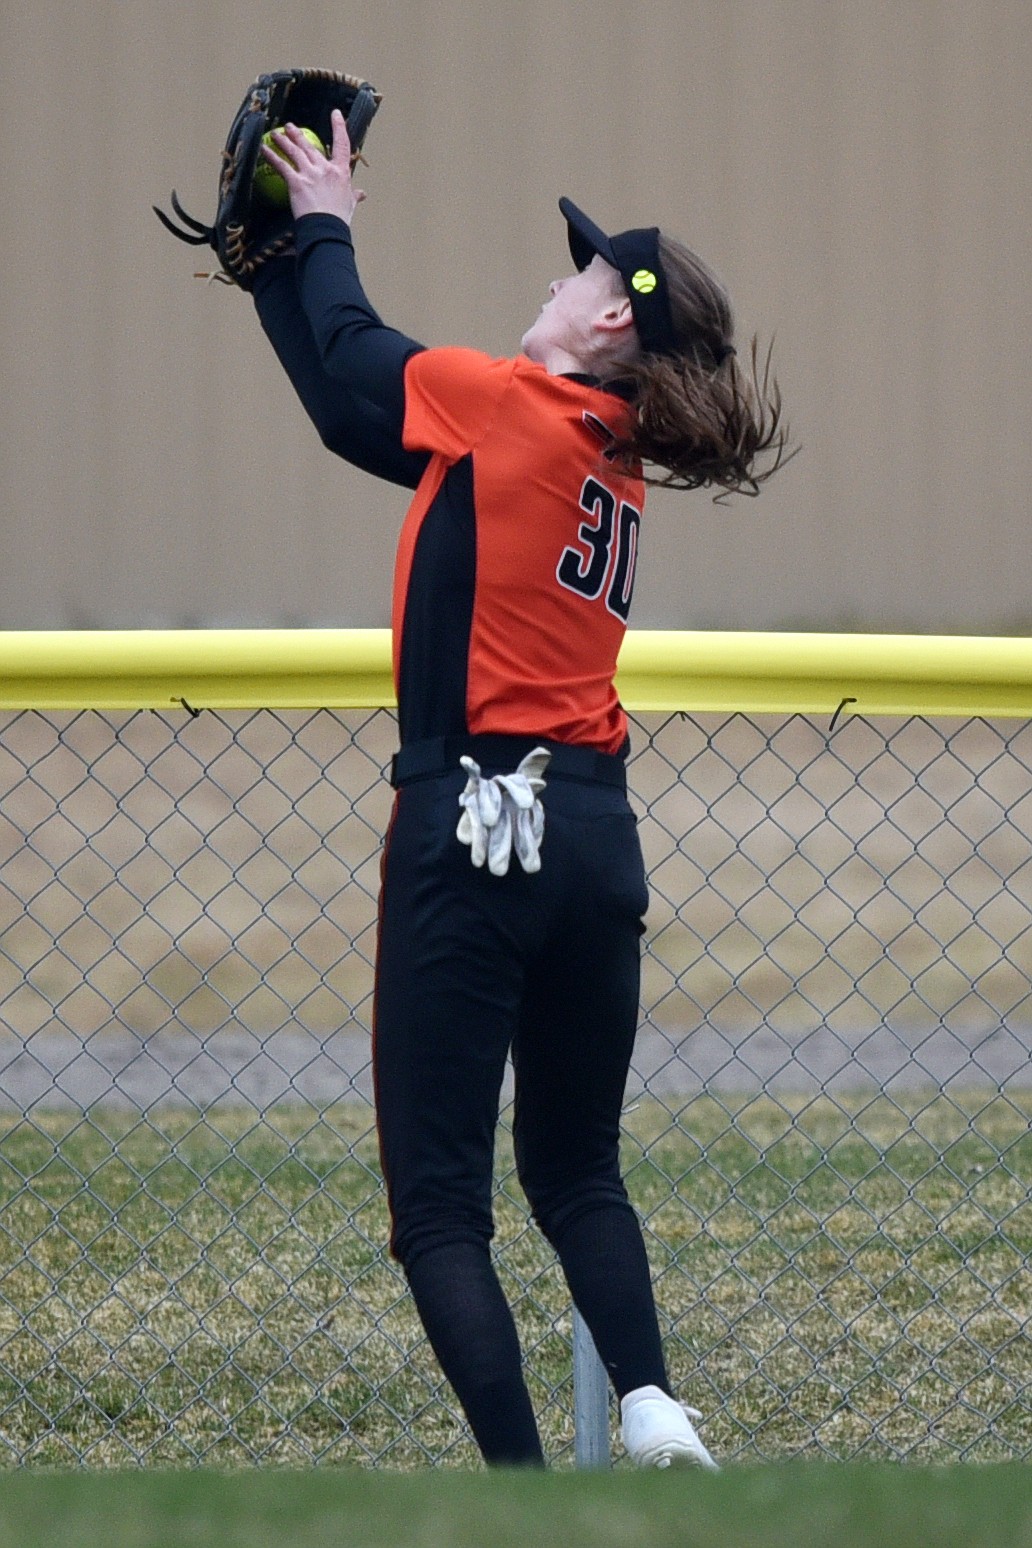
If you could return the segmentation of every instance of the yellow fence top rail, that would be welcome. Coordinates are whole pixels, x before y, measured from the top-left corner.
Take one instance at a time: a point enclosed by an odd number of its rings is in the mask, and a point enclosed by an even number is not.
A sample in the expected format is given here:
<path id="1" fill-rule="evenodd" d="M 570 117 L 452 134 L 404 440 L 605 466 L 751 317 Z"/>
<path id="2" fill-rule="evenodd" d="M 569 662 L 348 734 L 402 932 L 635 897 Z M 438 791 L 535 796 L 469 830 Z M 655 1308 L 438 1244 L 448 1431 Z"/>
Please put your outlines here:
<path id="1" fill-rule="evenodd" d="M 710 711 L 825 715 L 1032 716 L 1032 638 L 641 630 L 629 632 L 619 661 L 618 686 L 624 706 L 635 711 Z M 0 632 L 0 709 L 206 709 L 393 706 L 389 629 L 205 630 Z"/>

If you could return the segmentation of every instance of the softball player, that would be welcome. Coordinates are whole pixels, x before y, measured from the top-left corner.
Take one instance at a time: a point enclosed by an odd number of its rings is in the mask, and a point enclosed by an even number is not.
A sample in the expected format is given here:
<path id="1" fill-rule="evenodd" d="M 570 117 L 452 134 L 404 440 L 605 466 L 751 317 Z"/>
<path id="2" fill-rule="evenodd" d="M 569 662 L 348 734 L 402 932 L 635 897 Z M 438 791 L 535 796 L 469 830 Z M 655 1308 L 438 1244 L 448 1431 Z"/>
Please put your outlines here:
<path id="1" fill-rule="evenodd" d="M 326 446 L 356 465 L 415 491 L 398 545 L 392 619 L 400 740 L 391 775 L 396 794 L 383 856 L 374 1027 L 377 1122 L 392 1225 L 391 1249 L 402 1265 L 430 1341 L 488 1464 L 541 1465 L 543 1458 L 512 1315 L 492 1267 L 492 1162 L 501 1083 L 510 1050 L 516 1079 L 514 1134 L 519 1175 L 537 1223 L 554 1248 L 621 1403 L 624 1444 L 640 1465 L 716 1465 L 669 1387 L 643 1239 L 618 1170 L 620 1113 L 638 1017 L 640 939 L 648 897 L 641 851 L 625 785 L 627 723 L 613 681 L 630 606 L 648 460 L 662 482 L 755 490 L 757 453 L 782 446 L 778 403 L 749 394 L 734 359 L 731 313 L 724 290 L 694 255 L 650 228 L 609 237 L 568 201 L 561 202 L 576 272 L 555 284 L 514 359 L 497 359 L 463 348 L 427 349 L 382 323 L 359 282 L 349 225 L 362 194 L 353 188 L 344 118 L 337 114 L 329 158 L 289 125 L 268 155 L 289 184 L 297 257 L 266 264 L 253 293 L 262 324 Z"/>

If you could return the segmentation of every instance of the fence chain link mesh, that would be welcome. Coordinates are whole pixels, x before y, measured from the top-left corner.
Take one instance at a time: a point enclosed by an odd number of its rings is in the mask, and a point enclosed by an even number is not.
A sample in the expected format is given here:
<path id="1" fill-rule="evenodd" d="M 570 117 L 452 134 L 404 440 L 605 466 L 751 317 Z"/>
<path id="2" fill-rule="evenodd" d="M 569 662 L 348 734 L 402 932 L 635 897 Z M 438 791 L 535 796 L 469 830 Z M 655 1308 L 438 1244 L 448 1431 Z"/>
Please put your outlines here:
<path id="1" fill-rule="evenodd" d="M 398 1467 L 477 1460 L 390 1258 L 373 1120 L 370 1029 L 380 847 L 391 800 L 384 772 L 396 739 L 389 712 L 18 713 L 0 717 L 0 1447 L 4 1463 L 116 1465 L 343 1462 Z M 641 1026 L 624 1119 L 628 1185 L 645 1221 L 672 1377 L 682 1398 L 705 1411 L 707 1444 L 727 1461 L 806 1455 L 924 1460 L 1017 1458 L 1032 1455 L 1031 1251 L 1032 1247 L 1032 729 L 1020 723 L 843 720 L 835 729 L 801 717 L 638 716 L 630 772 L 650 877 Z M 547 1450 L 562 1466 L 573 1459 L 569 1300 L 553 1259 L 528 1220 L 503 1123 L 497 1163 L 497 1265 L 516 1312 Z"/>

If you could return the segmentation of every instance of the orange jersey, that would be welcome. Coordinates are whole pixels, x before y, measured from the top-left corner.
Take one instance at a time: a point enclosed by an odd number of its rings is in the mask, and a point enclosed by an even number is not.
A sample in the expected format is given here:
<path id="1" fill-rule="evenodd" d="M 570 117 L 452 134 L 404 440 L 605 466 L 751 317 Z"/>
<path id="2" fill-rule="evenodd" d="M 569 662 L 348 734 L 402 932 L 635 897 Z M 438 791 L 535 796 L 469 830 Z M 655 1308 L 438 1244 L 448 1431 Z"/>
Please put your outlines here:
<path id="1" fill-rule="evenodd" d="M 443 348 L 416 352 L 405 365 L 404 448 L 431 454 L 402 529 L 396 561 L 393 606 L 394 671 L 402 742 L 438 735 L 496 733 L 526 735 L 618 753 L 627 738 L 626 718 L 613 684 L 630 605 L 644 495 L 643 479 L 606 462 L 605 451 L 615 432 L 623 433 L 629 409 L 623 400 L 582 378 L 551 375 L 527 358 L 496 359 L 469 349 Z"/>

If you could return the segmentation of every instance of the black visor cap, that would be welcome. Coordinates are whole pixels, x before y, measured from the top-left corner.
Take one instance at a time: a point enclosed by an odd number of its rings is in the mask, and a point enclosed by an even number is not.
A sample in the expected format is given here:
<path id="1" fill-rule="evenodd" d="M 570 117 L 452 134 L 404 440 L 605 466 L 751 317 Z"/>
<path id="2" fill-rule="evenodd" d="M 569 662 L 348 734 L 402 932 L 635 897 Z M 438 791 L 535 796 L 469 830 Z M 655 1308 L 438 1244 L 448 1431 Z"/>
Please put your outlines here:
<path id="1" fill-rule="evenodd" d="M 559 208 L 567 223 L 570 252 L 578 271 L 585 269 L 596 254 L 620 273 L 631 303 L 632 314 L 643 350 L 650 353 L 674 354 L 679 352 L 674 330 L 666 280 L 659 253 L 659 228 L 636 228 L 609 237 L 569 199 L 564 197 L 559 200 Z"/>

